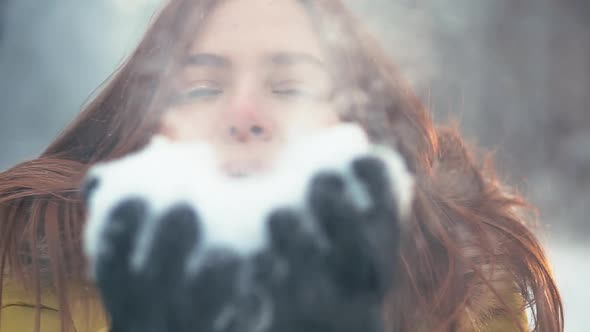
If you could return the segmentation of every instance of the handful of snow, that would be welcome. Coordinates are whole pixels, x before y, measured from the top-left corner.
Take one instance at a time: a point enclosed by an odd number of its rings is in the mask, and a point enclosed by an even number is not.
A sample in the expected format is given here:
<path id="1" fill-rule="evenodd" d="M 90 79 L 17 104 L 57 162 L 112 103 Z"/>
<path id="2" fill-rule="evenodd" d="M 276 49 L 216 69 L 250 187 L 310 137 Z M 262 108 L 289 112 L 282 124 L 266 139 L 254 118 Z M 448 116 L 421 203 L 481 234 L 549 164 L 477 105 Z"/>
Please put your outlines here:
<path id="1" fill-rule="evenodd" d="M 392 186 L 402 216 L 407 215 L 412 198 L 413 178 L 408 172 L 401 156 L 390 149 L 371 145 L 362 129 L 354 125 L 346 124 L 327 129 L 321 133 L 302 138 L 284 148 L 271 172 L 240 178 L 229 177 L 217 167 L 214 152 L 210 146 L 205 144 L 172 142 L 163 137 L 156 136 L 149 145 L 140 151 L 115 161 L 97 165 L 90 170 L 88 178 L 98 184 L 88 201 L 88 221 L 85 233 L 84 252 L 90 257 L 97 257 L 106 249 L 101 240 L 110 215 L 119 202 L 131 198 L 138 198 L 148 202 L 148 216 L 143 229 L 135 239 L 138 247 L 131 261 L 132 266 L 139 268 L 145 263 L 147 250 L 141 249 L 149 247 L 157 221 L 172 206 L 181 203 L 194 207 L 202 226 L 204 236 L 200 247 L 228 247 L 243 255 L 250 255 L 264 248 L 268 242 L 265 222 L 269 214 L 278 207 L 294 207 L 306 215 L 305 197 L 311 178 L 320 171 L 336 171 L 346 179 L 354 202 L 362 209 L 369 208 L 371 203 L 362 185 L 353 179 L 350 166 L 352 160 L 369 155 L 376 156 L 385 161 L 389 169 Z M 196 253 L 192 264 L 195 269 L 199 260 Z"/>

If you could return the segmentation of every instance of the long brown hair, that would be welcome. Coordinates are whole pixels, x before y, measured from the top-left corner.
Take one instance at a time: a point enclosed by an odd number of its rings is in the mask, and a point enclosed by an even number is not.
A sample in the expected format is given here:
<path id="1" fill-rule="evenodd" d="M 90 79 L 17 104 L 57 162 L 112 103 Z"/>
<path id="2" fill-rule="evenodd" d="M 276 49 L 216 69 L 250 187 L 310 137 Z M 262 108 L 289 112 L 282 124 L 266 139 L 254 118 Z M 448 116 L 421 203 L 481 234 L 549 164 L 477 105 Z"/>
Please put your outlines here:
<path id="1" fill-rule="evenodd" d="M 450 331 L 468 329 L 470 325 L 485 324 L 485 319 L 500 314 L 513 318 L 516 330 L 520 326 L 517 317 L 527 306 L 530 310 L 536 331 L 563 331 L 562 303 L 543 249 L 526 224 L 534 218 L 532 210 L 520 196 L 496 179 L 490 162 L 483 162 L 464 142 L 455 128 L 435 127 L 427 110 L 404 83 L 391 61 L 338 0 L 298 0 L 309 12 L 316 30 L 329 54 L 342 89 L 351 89 L 362 94 L 347 94 L 345 118 L 362 124 L 375 141 L 396 146 L 406 157 L 417 178 L 417 191 L 412 216 L 403 245 L 396 288 L 384 309 L 389 331 L 415 331 L 421 326 L 429 330 Z M 136 50 L 69 127 L 36 159 L 22 163 L 0 174 L 0 278 L 16 279 L 31 289 L 35 295 L 39 312 L 41 290 L 51 288 L 58 296 L 63 330 L 70 330 L 72 322 L 68 300 L 73 285 L 85 282 L 85 264 L 80 241 L 84 215 L 78 188 L 85 172 L 93 163 L 119 157 L 144 146 L 157 127 L 159 113 L 166 99 L 168 79 L 175 69 L 175 59 L 186 51 L 202 23 L 218 1 L 173 0 L 161 11 Z M 522 298 L 522 307 L 515 308 L 506 302 L 506 289 Z M 492 312 L 485 312 L 479 317 L 481 301 L 497 304 Z M 333 37 L 336 30 L 344 38 L 336 42 Z M 39 313 L 35 324 L 39 330 Z"/>

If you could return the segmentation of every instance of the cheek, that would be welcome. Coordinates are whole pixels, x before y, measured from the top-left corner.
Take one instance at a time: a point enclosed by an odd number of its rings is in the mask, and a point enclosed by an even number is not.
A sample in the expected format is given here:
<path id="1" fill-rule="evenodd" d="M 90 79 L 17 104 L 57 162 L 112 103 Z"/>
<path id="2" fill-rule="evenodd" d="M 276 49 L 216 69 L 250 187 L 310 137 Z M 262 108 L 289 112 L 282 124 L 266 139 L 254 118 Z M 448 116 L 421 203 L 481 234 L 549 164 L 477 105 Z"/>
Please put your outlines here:
<path id="1" fill-rule="evenodd" d="M 286 116 L 282 117 L 281 121 L 283 125 L 281 127 L 286 129 L 285 133 L 287 137 L 299 137 L 302 135 L 312 134 L 337 124 L 340 122 L 339 116 L 331 105 L 320 106 L 316 105 L 303 108 Z"/>
<path id="2" fill-rule="evenodd" d="M 160 121 L 159 134 L 163 135 L 174 141 L 207 141 L 211 133 L 211 129 L 213 120 L 208 117 L 206 112 L 199 112 L 192 110 L 188 110 L 181 108 L 171 108 L 164 113 Z"/>

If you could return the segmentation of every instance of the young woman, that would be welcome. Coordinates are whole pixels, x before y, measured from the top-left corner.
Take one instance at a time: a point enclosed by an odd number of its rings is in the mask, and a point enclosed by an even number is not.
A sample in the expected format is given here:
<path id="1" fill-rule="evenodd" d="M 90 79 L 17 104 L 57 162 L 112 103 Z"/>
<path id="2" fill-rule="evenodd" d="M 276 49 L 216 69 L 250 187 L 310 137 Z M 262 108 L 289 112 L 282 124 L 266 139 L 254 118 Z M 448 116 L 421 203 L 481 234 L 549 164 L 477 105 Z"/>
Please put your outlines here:
<path id="1" fill-rule="evenodd" d="M 0 174 L 0 251 L 2 275 L 0 331 L 65 331 L 94 332 L 108 327 L 94 288 L 85 281 L 86 270 L 80 242 L 84 216 L 79 189 L 84 173 L 96 162 L 118 158 L 143 147 L 156 132 L 177 140 L 204 140 L 216 146 L 227 161 L 224 166 L 230 172 L 258 171 L 294 134 L 313 131 L 339 121 L 355 121 L 364 127 L 373 141 L 394 146 L 403 153 L 416 176 L 416 194 L 409 231 L 403 242 L 396 278 L 399 286 L 383 308 L 389 331 L 528 331 L 527 308 L 535 331 L 563 331 L 563 315 L 560 297 L 542 246 L 526 225 L 531 217 L 530 207 L 517 195 L 494 177 L 492 169 L 472 155 L 455 129 L 434 126 L 428 112 L 403 83 L 391 61 L 337 0 L 225 0 L 171 0 L 154 22 L 135 52 L 70 126 L 39 157 L 16 166 Z"/>

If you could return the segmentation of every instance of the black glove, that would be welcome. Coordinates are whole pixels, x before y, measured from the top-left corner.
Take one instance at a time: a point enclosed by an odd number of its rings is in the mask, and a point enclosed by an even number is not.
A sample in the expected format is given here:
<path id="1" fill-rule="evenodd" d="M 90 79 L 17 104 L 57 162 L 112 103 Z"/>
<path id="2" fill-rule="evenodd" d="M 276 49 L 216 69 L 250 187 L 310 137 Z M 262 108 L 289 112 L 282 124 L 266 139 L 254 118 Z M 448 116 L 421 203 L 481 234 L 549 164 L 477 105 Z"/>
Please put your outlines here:
<path id="1" fill-rule="evenodd" d="M 398 208 L 391 191 L 389 178 L 384 163 L 373 156 L 354 160 L 352 167 L 354 176 L 365 188 L 369 196 L 371 206 L 363 210 L 350 194 L 350 184 L 346 178 L 335 172 L 326 172 L 316 175 L 312 180 L 307 203 L 322 236 L 322 241 L 305 230 L 301 214 L 288 208 L 278 210 L 270 217 L 271 251 L 279 260 L 287 261 L 290 272 L 281 278 L 267 277 L 273 273 L 267 273 L 262 279 L 262 285 L 268 285 L 275 305 L 275 315 L 270 332 L 294 332 L 305 331 L 312 332 L 381 331 L 381 310 L 383 299 L 393 284 L 400 239 L 400 228 Z"/>
<path id="2" fill-rule="evenodd" d="M 393 191 L 399 174 L 393 174 L 382 158 L 374 154 L 351 160 L 352 175 L 345 175 L 337 171 L 322 171 L 311 177 L 305 197 L 305 208 L 290 206 L 274 207 L 265 223 L 268 241 L 266 247 L 252 255 L 246 256 L 230 247 L 207 247 L 201 218 L 196 207 L 181 202 L 167 208 L 166 212 L 155 219 L 149 208 L 152 202 L 140 197 L 129 197 L 120 201 L 105 215 L 105 219 L 93 234 L 93 241 L 100 242 L 103 249 L 90 255 L 90 266 L 112 322 L 112 332 L 304 332 L 382 331 L 381 309 L 384 298 L 393 285 L 400 241 L 400 193 Z M 85 189 L 87 200 L 91 201 L 95 192 L 101 190 L 101 181 L 108 181 L 99 177 L 90 179 Z M 355 186 L 362 188 L 368 199 L 364 204 L 352 193 Z M 197 266 L 189 267 L 196 251 L 201 257 Z M 138 252 L 145 258 L 137 264 Z"/>

